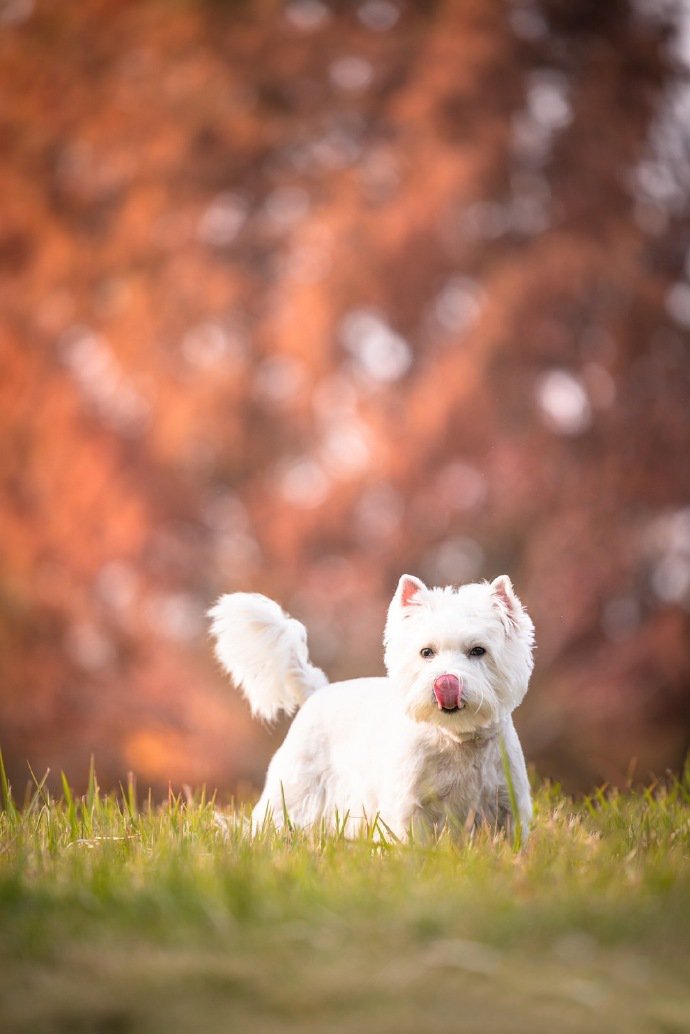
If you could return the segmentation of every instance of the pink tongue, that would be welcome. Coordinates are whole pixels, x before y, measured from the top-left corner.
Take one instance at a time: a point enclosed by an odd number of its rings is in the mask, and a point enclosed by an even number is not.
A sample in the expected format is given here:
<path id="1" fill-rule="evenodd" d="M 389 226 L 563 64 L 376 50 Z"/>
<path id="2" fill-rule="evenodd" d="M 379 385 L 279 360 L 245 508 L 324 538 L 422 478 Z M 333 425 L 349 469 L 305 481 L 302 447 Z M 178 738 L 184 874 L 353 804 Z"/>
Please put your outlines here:
<path id="1" fill-rule="evenodd" d="M 459 707 L 461 699 L 461 686 L 458 679 L 455 675 L 445 674 L 438 677 L 435 681 L 433 687 L 434 692 L 439 708 L 444 709 L 451 709 Z"/>

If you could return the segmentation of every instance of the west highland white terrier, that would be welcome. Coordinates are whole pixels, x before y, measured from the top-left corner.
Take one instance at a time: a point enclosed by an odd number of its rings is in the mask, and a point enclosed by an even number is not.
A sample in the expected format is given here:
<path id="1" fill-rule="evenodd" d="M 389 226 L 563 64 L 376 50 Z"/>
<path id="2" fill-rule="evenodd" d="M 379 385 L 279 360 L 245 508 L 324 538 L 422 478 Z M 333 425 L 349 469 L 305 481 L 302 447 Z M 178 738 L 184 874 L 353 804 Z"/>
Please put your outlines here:
<path id="1" fill-rule="evenodd" d="M 264 790 L 252 814 L 255 829 L 268 820 L 280 828 L 288 821 L 301 828 L 324 822 L 351 832 L 378 822 L 399 838 L 439 831 L 446 825 L 453 830 L 469 829 L 482 823 L 512 831 L 513 809 L 518 813 L 523 840 L 528 831 L 532 809 L 524 757 L 511 715 L 525 695 L 533 666 L 534 627 L 507 577 L 458 587 L 428 588 L 414 576 L 403 575 L 390 605 L 384 634 L 386 677 L 366 677 L 329 684 L 325 674 L 309 662 L 305 628 L 264 595 L 239 593 L 222 596 L 209 613 L 217 658 L 247 699 L 254 714 L 267 721 L 300 708 L 285 739 L 269 764 Z"/>

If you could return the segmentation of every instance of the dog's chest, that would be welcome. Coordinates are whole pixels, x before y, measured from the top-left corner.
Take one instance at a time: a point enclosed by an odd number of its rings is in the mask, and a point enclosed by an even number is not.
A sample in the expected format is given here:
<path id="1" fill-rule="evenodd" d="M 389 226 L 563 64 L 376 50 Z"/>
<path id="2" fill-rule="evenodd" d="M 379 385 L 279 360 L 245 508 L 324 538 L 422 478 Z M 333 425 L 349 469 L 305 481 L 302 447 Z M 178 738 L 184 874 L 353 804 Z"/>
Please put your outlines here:
<path id="1" fill-rule="evenodd" d="M 496 796 L 498 783 L 494 754 L 494 743 L 485 741 L 460 744 L 446 751 L 425 756 L 417 772 L 413 794 L 425 815 L 434 825 L 441 824 L 448 818 L 464 823 L 468 816 L 483 810 L 486 800 Z"/>

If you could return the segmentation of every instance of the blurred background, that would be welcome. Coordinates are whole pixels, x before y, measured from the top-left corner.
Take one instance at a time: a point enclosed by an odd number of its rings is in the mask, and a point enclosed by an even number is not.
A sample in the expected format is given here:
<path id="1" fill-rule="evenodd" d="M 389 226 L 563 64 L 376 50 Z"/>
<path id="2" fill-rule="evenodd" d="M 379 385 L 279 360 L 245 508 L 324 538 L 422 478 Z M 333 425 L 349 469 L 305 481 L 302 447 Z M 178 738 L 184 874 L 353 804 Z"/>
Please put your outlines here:
<path id="1" fill-rule="evenodd" d="M 334 678 L 383 672 L 381 637 L 387 603 L 403 570 L 441 585 L 509 573 L 537 624 L 537 667 L 516 724 L 535 769 L 578 791 L 680 767 L 690 739 L 690 206 L 690 3 L 659 0 L 196 0 L 0 0 L 0 304 L 0 479 L 2 487 L 0 616 L 0 744 L 17 791 L 32 768 L 83 786 L 93 753 L 102 785 L 114 786 L 133 770 L 141 787 L 207 783 L 225 793 L 252 793 L 285 729 L 257 727 L 210 657 L 204 612 L 222 591 L 247 590 L 268 593 L 308 625 L 313 658 Z"/>

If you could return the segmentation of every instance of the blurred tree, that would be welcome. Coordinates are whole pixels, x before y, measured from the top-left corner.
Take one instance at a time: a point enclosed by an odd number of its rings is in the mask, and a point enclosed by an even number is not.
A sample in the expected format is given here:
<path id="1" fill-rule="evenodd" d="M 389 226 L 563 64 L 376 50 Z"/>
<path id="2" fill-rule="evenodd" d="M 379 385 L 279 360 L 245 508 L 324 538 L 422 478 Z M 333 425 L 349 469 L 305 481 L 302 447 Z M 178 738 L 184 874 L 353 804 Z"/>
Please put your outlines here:
<path id="1" fill-rule="evenodd" d="M 316 657 L 335 677 L 381 670 L 380 636 L 387 599 L 403 569 L 442 584 L 510 571 L 537 624 L 539 651 L 533 690 L 518 716 L 528 753 L 541 769 L 575 786 L 625 779 L 633 756 L 640 774 L 680 764 L 688 745 L 690 510 L 688 447 L 690 272 L 688 248 L 690 14 L 683 3 L 447 0 L 429 4 L 388 0 L 181 4 L 95 0 L 72 6 L 9 0 L 0 7 L 4 218 L 0 232 L 3 379 L 0 412 L 2 529 L 0 741 L 17 780 L 27 759 L 83 779 L 93 751 L 105 783 L 134 768 L 144 783 L 258 780 L 269 747 L 213 667 L 204 634 L 204 609 L 221 590 L 267 591 L 308 623 Z"/>

